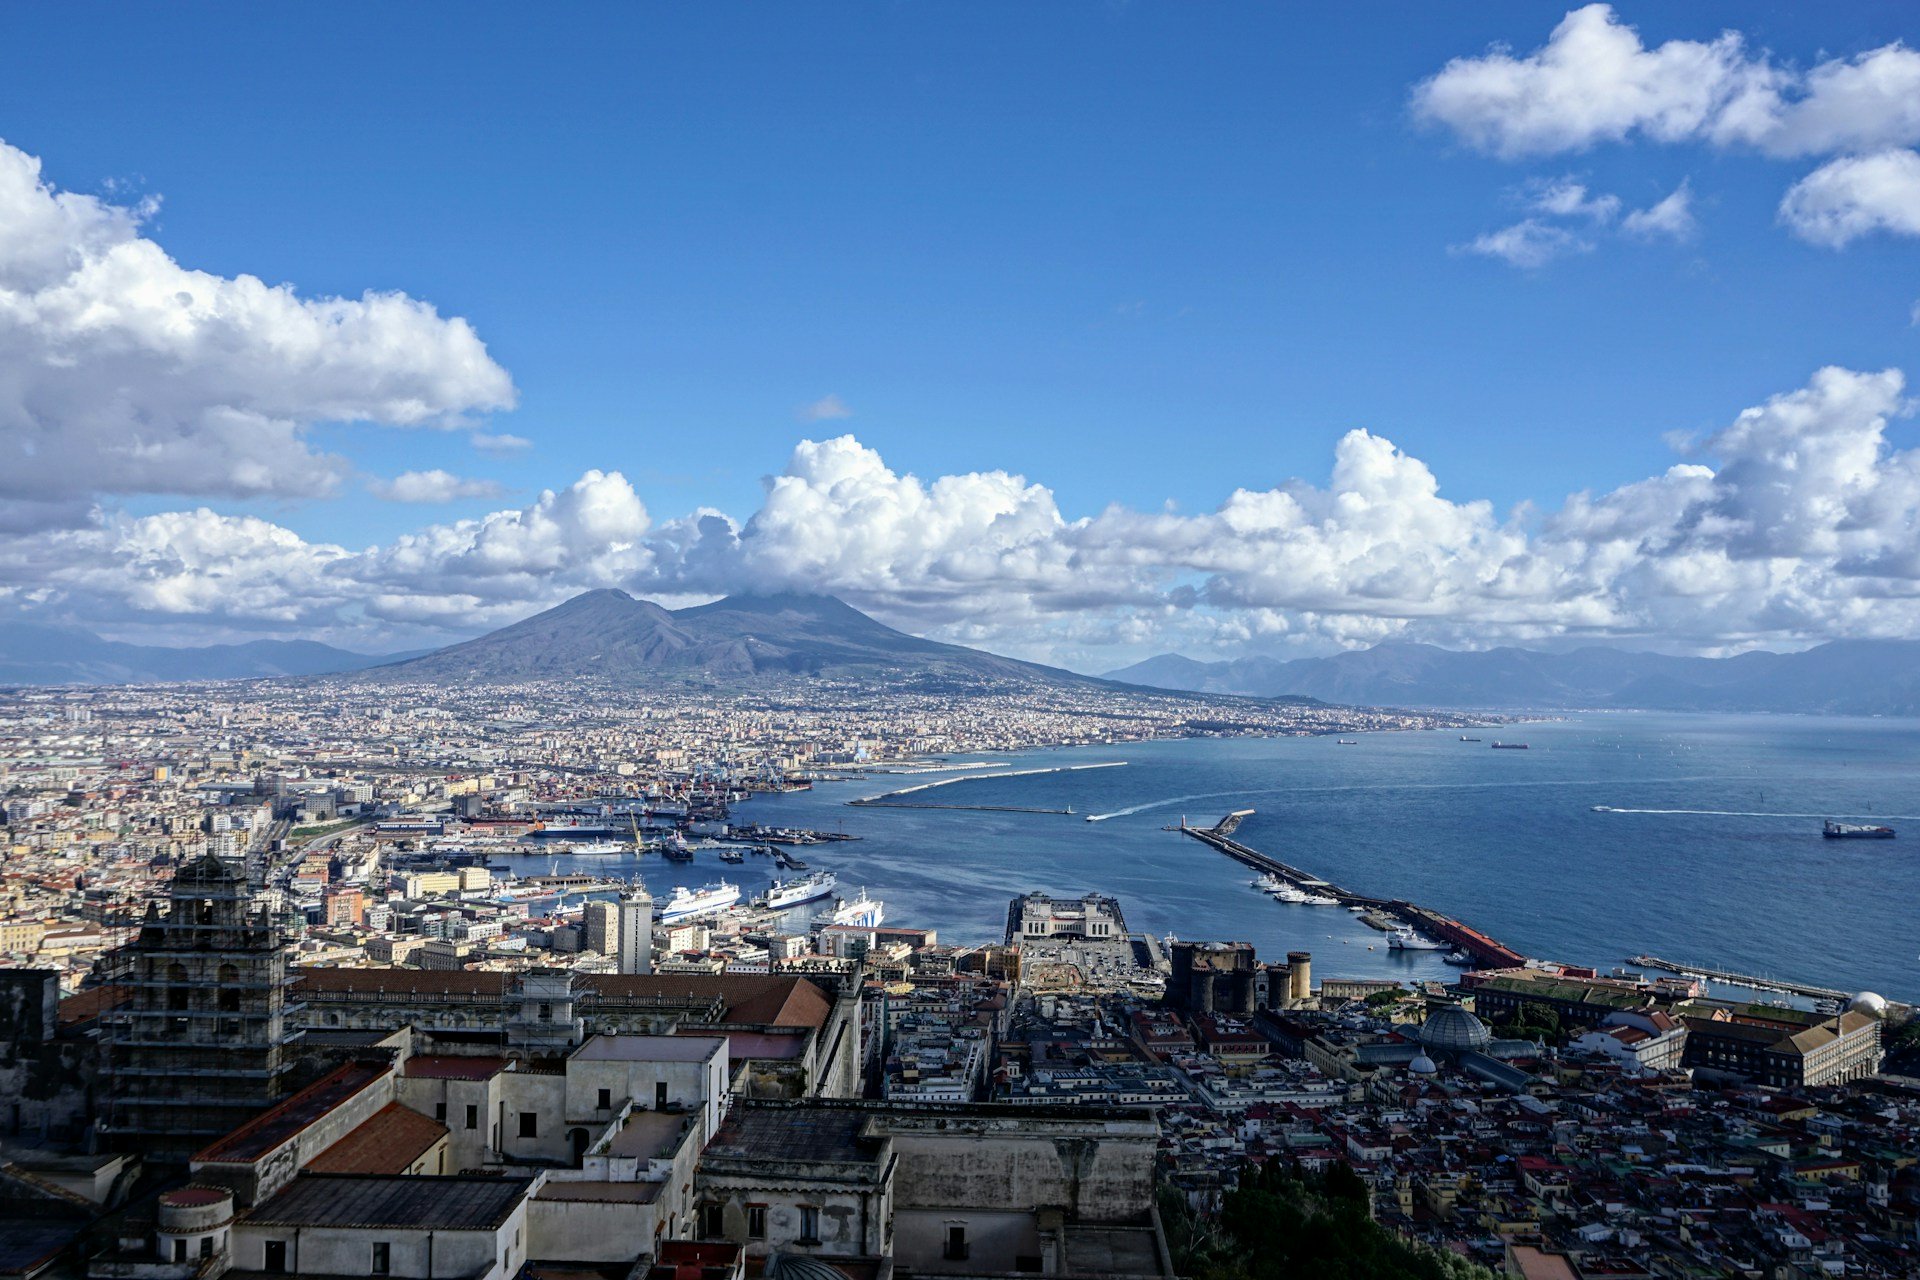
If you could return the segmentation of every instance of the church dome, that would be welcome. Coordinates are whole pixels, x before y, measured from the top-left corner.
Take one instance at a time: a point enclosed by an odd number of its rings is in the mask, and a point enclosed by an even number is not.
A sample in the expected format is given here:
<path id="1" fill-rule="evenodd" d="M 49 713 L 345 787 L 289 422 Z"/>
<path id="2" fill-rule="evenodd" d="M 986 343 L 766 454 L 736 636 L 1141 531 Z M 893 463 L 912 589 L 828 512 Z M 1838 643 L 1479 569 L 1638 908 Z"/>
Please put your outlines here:
<path id="1" fill-rule="evenodd" d="M 1409 1071 L 1427 1076 L 1438 1072 L 1438 1066 L 1432 1058 L 1425 1053 L 1421 1053 L 1413 1058 L 1408 1065 Z"/>
<path id="2" fill-rule="evenodd" d="M 1457 1004 L 1439 1006 L 1429 1015 L 1419 1031 L 1419 1042 L 1429 1051 L 1452 1053 L 1484 1050 L 1493 1040 L 1490 1031 L 1479 1019 Z"/>

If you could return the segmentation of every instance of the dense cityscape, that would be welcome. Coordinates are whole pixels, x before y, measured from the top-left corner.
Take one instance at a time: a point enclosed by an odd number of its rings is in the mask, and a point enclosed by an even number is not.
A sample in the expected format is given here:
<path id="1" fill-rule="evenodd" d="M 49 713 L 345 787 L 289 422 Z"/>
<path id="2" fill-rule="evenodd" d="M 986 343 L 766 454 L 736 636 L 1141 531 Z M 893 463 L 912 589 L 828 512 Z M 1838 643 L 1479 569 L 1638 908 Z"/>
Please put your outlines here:
<path id="1" fill-rule="evenodd" d="M 833 882 L 835 833 L 755 822 L 753 799 L 848 776 L 887 782 L 894 796 L 955 775 L 957 757 L 1040 746 L 1218 733 L 1343 733 L 1452 726 L 1457 719 L 1302 704 L 1237 704 L 1227 714 L 1173 696 L 895 695 L 854 683 L 814 696 L 672 692 L 643 698 L 536 685 L 475 690 L 320 682 L 13 691 L 3 703 L 4 904 L 6 1241 L 12 1274 L 166 1277 L 261 1272 L 422 1275 L 772 1273 L 805 1255 L 847 1274 L 1211 1275 L 1245 1267 L 1247 1198 L 1284 1194 L 1308 1222 L 1291 1239 L 1383 1250 L 1385 1274 L 1905 1276 L 1916 1266 L 1920 1111 L 1911 1008 L 1865 993 L 1844 1002 L 1728 997 L 1685 975 L 1599 971 L 1518 955 L 1468 927 L 1406 904 L 1375 904 L 1361 917 L 1408 946 L 1456 944 L 1457 982 L 1407 982 L 1316 967 L 1310 947 L 1273 956 L 1195 925 L 1163 939 L 1129 928 L 1123 903 L 1079 883 L 1012 898 L 1001 937 L 953 938 Z M 579 872 L 596 853 L 623 867 L 699 859 L 724 878 L 656 900 L 639 876 Z M 530 851 L 567 856 L 569 873 L 514 875 L 502 862 Z M 1364 1209 L 1368 1235 L 1338 1216 L 1335 1194 Z M 728 875 L 767 890 L 719 895 Z M 1200 838 L 1239 850 L 1229 826 Z"/>
<path id="2" fill-rule="evenodd" d="M 1920 5 L 1117 3 L 132 3 L 0 4 L 0 1280 L 1920 1280 L 1920 397 Z"/>

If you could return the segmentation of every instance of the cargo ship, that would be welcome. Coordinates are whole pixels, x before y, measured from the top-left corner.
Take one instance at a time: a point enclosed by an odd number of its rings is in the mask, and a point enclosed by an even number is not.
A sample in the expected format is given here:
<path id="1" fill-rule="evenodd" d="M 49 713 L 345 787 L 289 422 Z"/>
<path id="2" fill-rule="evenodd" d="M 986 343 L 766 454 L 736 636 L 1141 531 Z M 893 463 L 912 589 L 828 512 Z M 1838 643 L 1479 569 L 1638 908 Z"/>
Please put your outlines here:
<path id="1" fill-rule="evenodd" d="M 661 923 L 669 925 L 717 913 L 735 905 L 740 897 L 740 888 L 729 882 L 722 880 L 692 891 L 681 885 L 676 887 L 671 897 L 656 909 L 656 914 Z"/>
<path id="2" fill-rule="evenodd" d="M 1491 744 L 1491 749 L 1520 750 L 1525 750 L 1529 749 L 1528 744 L 1524 743 L 1512 743 L 1496 741 Z"/>
<path id="3" fill-rule="evenodd" d="M 1887 826 L 1844 823 L 1828 819 L 1823 826 L 1823 837 L 1831 839 L 1890 839 L 1896 836 L 1895 830 Z"/>
<path id="4" fill-rule="evenodd" d="M 836 878 L 833 872 L 825 870 L 786 880 L 776 879 L 770 882 L 768 890 L 756 901 L 757 905 L 769 910 L 782 910 L 810 901 L 831 895 L 836 885 Z"/>

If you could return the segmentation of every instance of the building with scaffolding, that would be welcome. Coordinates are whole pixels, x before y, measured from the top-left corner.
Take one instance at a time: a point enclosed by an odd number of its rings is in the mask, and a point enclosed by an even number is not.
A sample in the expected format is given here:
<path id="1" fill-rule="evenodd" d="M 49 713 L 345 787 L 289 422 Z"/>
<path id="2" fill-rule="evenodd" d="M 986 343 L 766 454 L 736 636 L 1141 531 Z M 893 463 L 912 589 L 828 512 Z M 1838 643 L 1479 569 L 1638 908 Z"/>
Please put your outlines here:
<path id="1" fill-rule="evenodd" d="M 135 937 L 103 960 L 103 979 L 122 993 L 121 1001 L 101 1018 L 105 1095 L 99 1123 L 109 1144 L 161 1158 L 183 1157 L 284 1097 L 296 1059 L 290 1049 L 301 1035 L 290 999 L 286 939 L 240 866 L 209 854 L 177 871 L 166 904 L 152 903 Z"/>

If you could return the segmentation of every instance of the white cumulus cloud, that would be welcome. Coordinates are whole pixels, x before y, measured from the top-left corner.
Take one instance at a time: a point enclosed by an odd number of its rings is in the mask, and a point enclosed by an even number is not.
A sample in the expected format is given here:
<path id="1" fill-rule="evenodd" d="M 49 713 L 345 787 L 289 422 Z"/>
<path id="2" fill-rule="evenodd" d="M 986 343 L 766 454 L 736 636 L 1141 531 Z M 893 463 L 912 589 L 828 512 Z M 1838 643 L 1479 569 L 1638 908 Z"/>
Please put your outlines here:
<path id="1" fill-rule="evenodd" d="M 1537 219 L 1529 218 L 1515 224 L 1481 235 L 1470 241 L 1454 246 L 1454 252 L 1498 259 L 1518 268 L 1534 269 L 1571 254 L 1588 252 L 1595 248 L 1592 241 L 1563 227 Z"/>
<path id="2" fill-rule="evenodd" d="M 464 499 L 499 497 L 502 491 L 501 486 L 493 481 L 458 476 L 443 469 L 406 471 L 388 480 L 376 480 L 368 487 L 378 496 L 391 501 L 424 504 L 441 504 Z"/>
<path id="3" fill-rule="evenodd" d="M 1812 243 L 1838 248 L 1875 231 L 1920 237 L 1920 154 L 1910 150 L 1888 150 L 1869 155 L 1844 157 L 1830 162 L 1797 182 L 1787 193 L 1780 206 L 1780 218 L 1795 234 Z"/>
<path id="4" fill-rule="evenodd" d="M 1678 446 L 1681 456 L 1663 472 L 1604 492 L 1575 492 L 1555 506 L 1501 512 L 1486 500 L 1450 496 L 1433 469 L 1377 432 L 1354 429 L 1337 441 L 1327 478 L 1237 489 L 1210 511 L 1108 509 L 1074 517 L 1044 484 L 1001 470 L 922 478 L 896 468 L 852 436 L 800 442 L 744 521 L 707 508 L 658 523 L 621 473 L 594 470 L 517 508 L 437 524 L 363 550 L 310 541 L 269 521 L 199 509 L 142 516 L 99 512 L 83 527 L 0 534 L 0 598 L 19 611 L 121 630 L 135 622 L 198 626 L 212 632 L 318 634 L 367 646 L 426 643 L 503 624 L 594 586 L 683 599 L 740 590 L 830 591 L 911 630 L 1028 656 L 1103 667 L 1159 649 L 1322 648 L 1404 637 L 1473 645 L 1561 636 L 1660 638 L 1705 650 L 1836 637 L 1910 635 L 1920 628 L 1920 450 L 1895 447 L 1888 430 L 1909 409 L 1902 373 L 1829 368 Z"/>
<path id="5" fill-rule="evenodd" d="M 1691 240 L 1697 229 L 1697 222 L 1692 210 L 1691 184 L 1684 181 L 1673 192 L 1647 208 L 1629 212 L 1620 224 L 1626 233 L 1645 239 L 1664 239 L 1679 241 Z"/>
<path id="6" fill-rule="evenodd" d="M 9 525 L 70 524 L 82 517 L 93 495 L 305 496 L 333 492 L 347 468 L 341 460 L 313 452 L 304 437 L 317 422 L 358 421 L 400 427 L 453 425 L 465 415 L 512 405 L 513 384 L 464 320 L 440 317 L 431 306 L 399 293 L 368 293 L 358 298 L 307 298 L 249 275 L 227 277 L 182 267 L 144 233 L 154 204 L 129 208 L 50 186 L 33 156 L 0 141 L 0 499 L 12 509 Z"/>

